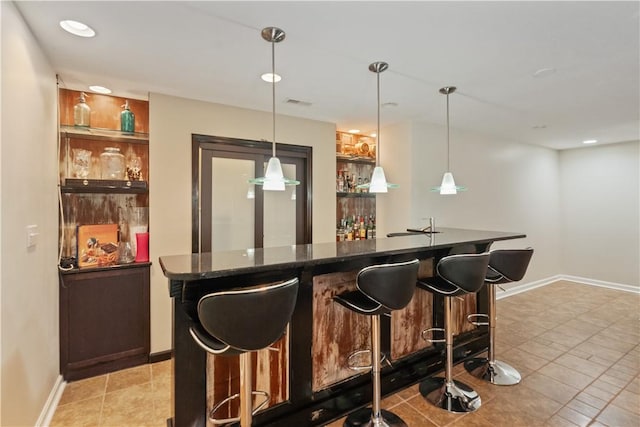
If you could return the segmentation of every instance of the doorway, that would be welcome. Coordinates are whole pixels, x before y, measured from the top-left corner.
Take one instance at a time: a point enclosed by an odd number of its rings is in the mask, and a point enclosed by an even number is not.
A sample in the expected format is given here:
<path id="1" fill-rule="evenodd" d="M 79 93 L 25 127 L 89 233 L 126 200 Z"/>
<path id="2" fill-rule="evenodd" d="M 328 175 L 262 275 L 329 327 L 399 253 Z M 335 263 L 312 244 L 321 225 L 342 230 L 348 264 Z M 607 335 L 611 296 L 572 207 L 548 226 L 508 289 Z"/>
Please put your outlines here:
<path id="1" fill-rule="evenodd" d="M 285 191 L 263 191 L 261 186 L 247 183 L 250 178 L 263 176 L 266 165 L 272 154 L 272 146 L 270 142 L 246 140 L 193 134 L 192 139 L 192 253 L 271 247 L 311 243 L 311 181 L 312 147 L 276 144 L 276 150 L 286 177 L 301 181 L 299 186 L 286 186 Z"/>

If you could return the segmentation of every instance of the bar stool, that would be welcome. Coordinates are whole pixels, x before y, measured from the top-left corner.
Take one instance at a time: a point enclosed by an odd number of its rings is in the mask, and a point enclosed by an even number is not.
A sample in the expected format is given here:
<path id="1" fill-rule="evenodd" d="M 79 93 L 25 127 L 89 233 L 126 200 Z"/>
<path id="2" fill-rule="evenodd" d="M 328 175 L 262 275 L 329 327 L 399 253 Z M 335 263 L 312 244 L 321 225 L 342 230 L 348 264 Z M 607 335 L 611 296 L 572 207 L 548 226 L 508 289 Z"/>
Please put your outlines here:
<path id="1" fill-rule="evenodd" d="M 453 379 L 452 375 L 453 367 L 453 357 L 452 302 L 453 297 L 465 294 L 478 292 L 483 285 L 489 261 L 489 253 L 480 254 L 466 254 L 446 256 L 439 261 L 436 267 L 436 276 L 422 281 L 418 281 L 418 286 L 430 292 L 444 297 L 444 328 L 433 328 L 422 331 L 422 335 L 426 340 L 425 333 L 436 331 L 444 332 L 445 339 L 427 339 L 431 342 L 445 344 L 445 376 L 425 379 L 419 386 L 420 392 L 425 399 L 434 405 L 449 412 L 462 413 L 476 411 L 481 405 L 480 396 L 468 385 Z"/>
<path id="2" fill-rule="evenodd" d="M 266 391 L 251 391 L 252 382 L 251 353 L 269 346 L 282 336 L 291 318 L 296 303 L 298 287 L 298 278 L 263 286 L 241 289 L 227 290 L 204 295 L 199 301 L 197 307 L 197 318 L 190 327 L 190 334 L 198 345 L 208 352 L 217 355 L 240 355 L 240 393 L 230 396 L 213 406 L 209 414 L 209 420 L 214 424 L 223 424 L 240 421 L 240 427 L 251 427 L 253 415 L 269 402 L 270 396 Z M 218 419 L 214 417 L 215 412 L 225 404 L 237 398 L 240 398 L 240 415 L 234 418 Z M 264 396 L 263 400 L 256 408 L 252 407 L 252 395 Z"/>
<path id="3" fill-rule="evenodd" d="M 485 280 L 487 285 L 488 303 L 488 314 L 472 314 L 467 317 L 468 321 L 478 326 L 489 326 L 489 344 L 487 358 L 474 358 L 465 362 L 465 369 L 474 376 L 498 385 L 515 385 L 521 381 L 521 375 L 516 369 L 504 362 L 495 360 L 495 344 L 496 310 L 496 286 L 505 283 L 520 281 L 524 277 L 533 253 L 532 247 L 526 249 L 504 250 L 494 250 L 490 252 L 489 266 Z M 488 320 L 484 322 L 478 321 L 481 317 Z"/>
<path id="4" fill-rule="evenodd" d="M 405 422 L 392 412 L 380 409 L 381 392 L 380 375 L 381 334 L 380 329 L 380 315 L 390 315 L 391 311 L 405 308 L 411 300 L 415 290 L 419 265 L 419 261 L 415 259 L 410 261 L 369 266 L 359 271 L 356 278 L 356 290 L 337 295 L 334 298 L 337 302 L 356 313 L 371 316 L 371 366 L 358 368 L 371 369 L 373 387 L 372 408 L 362 408 L 349 415 L 343 426 L 390 426 L 399 427 L 406 426 Z M 358 351 L 349 356 L 349 366 L 352 357 L 364 351 Z"/>

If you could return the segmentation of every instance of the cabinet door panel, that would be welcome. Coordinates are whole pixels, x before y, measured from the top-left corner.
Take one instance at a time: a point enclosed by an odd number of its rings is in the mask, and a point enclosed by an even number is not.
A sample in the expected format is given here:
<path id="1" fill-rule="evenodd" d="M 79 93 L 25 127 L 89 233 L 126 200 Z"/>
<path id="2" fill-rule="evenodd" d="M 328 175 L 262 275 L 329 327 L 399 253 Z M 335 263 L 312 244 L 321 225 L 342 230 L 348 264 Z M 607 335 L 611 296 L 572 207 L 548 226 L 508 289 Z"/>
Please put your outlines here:
<path id="1" fill-rule="evenodd" d="M 79 378 L 137 364 L 139 360 L 149 358 L 149 267 L 110 270 L 64 275 L 60 294 L 61 302 L 61 369 L 66 378 Z"/>

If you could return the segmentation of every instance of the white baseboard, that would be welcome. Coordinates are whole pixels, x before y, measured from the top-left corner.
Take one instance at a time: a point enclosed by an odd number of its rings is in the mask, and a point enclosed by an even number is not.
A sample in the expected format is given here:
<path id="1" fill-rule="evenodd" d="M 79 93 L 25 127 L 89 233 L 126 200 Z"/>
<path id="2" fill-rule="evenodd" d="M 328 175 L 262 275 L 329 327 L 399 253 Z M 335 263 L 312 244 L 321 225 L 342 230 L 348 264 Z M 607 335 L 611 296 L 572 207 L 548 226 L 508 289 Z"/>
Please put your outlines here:
<path id="1" fill-rule="evenodd" d="M 49 426 L 52 420 L 66 385 L 66 383 L 61 375 L 59 375 L 50 393 L 38 419 L 35 425 L 36 427 L 45 426 Z"/>
<path id="2" fill-rule="evenodd" d="M 636 286 L 598 280 L 568 275 L 560 274 L 536 281 L 518 285 L 509 288 L 504 292 L 496 292 L 496 298 L 497 300 L 515 295 L 556 282 L 561 280 L 574 282 L 582 284 L 601 287 L 633 293 L 640 293 L 640 287 Z"/>
<path id="3" fill-rule="evenodd" d="M 517 285 L 509 288 L 504 292 L 496 292 L 496 299 L 498 300 L 504 298 L 522 293 L 537 288 L 548 285 L 562 279 L 562 275 L 556 275 L 548 278 L 543 279 L 532 282 Z"/>
<path id="4" fill-rule="evenodd" d="M 626 284 L 622 284 L 593 279 L 586 278 L 568 275 L 562 275 L 562 280 L 581 283 L 584 284 L 601 287 L 628 292 L 635 293 L 640 293 L 640 287 Z"/>

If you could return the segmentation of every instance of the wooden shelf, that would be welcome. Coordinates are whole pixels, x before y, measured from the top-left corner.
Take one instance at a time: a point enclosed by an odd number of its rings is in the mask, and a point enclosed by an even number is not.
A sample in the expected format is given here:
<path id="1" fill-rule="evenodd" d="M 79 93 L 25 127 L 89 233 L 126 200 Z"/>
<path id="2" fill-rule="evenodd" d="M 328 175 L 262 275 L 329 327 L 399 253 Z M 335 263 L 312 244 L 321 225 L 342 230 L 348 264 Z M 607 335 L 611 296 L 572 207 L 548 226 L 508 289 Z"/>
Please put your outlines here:
<path id="1" fill-rule="evenodd" d="M 125 193 L 146 194 L 148 191 L 148 185 L 147 181 L 108 180 L 94 179 L 86 179 L 66 178 L 64 183 L 61 187 L 62 193 Z"/>
<path id="2" fill-rule="evenodd" d="M 375 165 L 375 159 L 370 157 L 352 156 L 345 155 L 338 153 L 337 152 L 336 157 L 337 162 L 341 162 L 358 163 L 364 164 Z"/>
<path id="3" fill-rule="evenodd" d="M 148 144 L 149 140 L 149 135 L 145 133 L 134 133 L 122 132 L 117 130 L 97 128 L 92 128 L 69 126 L 61 126 L 60 131 L 64 136 L 86 139 L 95 139 L 111 141 L 116 141 L 131 143 L 139 143 Z"/>
<path id="4" fill-rule="evenodd" d="M 337 192 L 336 195 L 337 197 L 356 198 L 375 198 L 376 194 L 374 193 L 355 193 Z"/>

